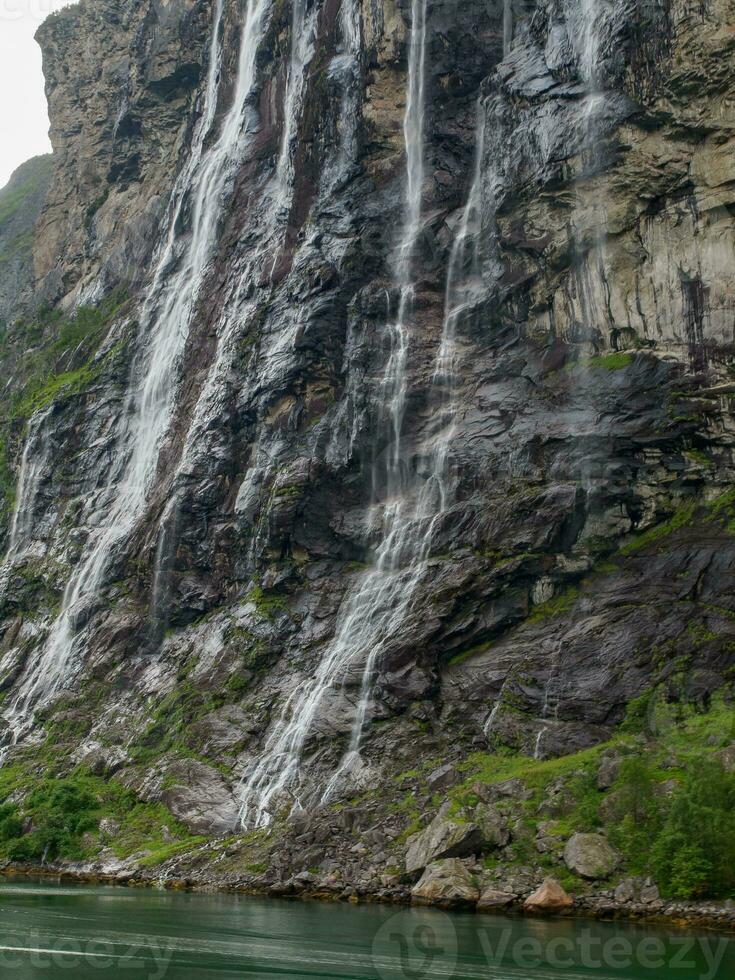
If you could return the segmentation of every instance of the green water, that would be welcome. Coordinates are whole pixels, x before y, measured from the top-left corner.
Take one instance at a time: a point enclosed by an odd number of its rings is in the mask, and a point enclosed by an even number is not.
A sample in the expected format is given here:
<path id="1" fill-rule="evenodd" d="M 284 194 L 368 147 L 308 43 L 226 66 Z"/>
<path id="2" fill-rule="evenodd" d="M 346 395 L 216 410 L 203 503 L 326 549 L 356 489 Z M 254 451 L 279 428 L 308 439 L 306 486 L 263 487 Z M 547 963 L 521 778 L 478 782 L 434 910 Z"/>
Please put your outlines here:
<path id="1" fill-rule="evenodd" d="M 80 980 L 101 976 L 179 980 L 237 977 L 259 978 L 346 978 L 350 980 L 417 980 L 490 978 L 494 980 L 554 980 L 577 977 L 694 980 L 730 980 L 735 977 L 735 940 L 722 936 L 570 920 L 542 921 L 371 906 L 291 902 L 222 895 L 197 895 L 127 888 L 74 887 L 33 882 L 0 884 L 0 978 L 74 978 Z"/>

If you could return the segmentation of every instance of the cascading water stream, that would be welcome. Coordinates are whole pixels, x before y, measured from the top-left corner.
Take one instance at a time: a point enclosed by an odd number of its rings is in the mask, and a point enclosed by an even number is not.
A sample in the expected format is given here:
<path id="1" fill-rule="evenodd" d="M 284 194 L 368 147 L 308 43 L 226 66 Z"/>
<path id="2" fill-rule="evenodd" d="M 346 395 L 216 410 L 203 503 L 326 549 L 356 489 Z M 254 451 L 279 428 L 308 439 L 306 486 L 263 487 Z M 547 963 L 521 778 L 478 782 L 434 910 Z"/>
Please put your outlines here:
<path id="1" fill-rule="evenodd" d="M 5 595 L 11 571 L 16 562 L 33 543 L 34 513 L 40 484 L 49 454 L 49 446 L 48 439 L 44 437 L 44 424 L 53 410 L 53 405 L 45 409 L 34 414 L 29 421 L 25 445 L 22 457 L 14 510 L 12 515 L 8 546 L 5 557 L 0 568 L 0 597 Z"/>
<path id="2" fill-rule="evenodd" d="M 545 721 L 558 721 L 562 690 L 559 672 L 562 649 L 561 641 L 554 642 L 551 658 L 550 669 L 545 688 L 541 719 Z M 539 760 L 543 759 L 542 750 L 543 740 L 549 729 L 550 725 L 543 725 L 537 734 L 534 749 L 534 759 Z"/>
<path id="3" fill-rule="evenodd" d="M 613 19 L 624 14 L 624 5 L 608 5 L 605 0 L 568 0 L 565 12 L 571 43 L 576 55 L 578 75 L 583 87 L 583 96 L 578 103 L 579 159 L 578 188 L 570 218 L 568 231 L 571 249 L 575 257 L 573 264 L 573 292 L 576 298 L 575 327 L 572 339 L 580 351 L 575 375 L 578 398 L 576 415 L 571 424 L 580 454 L 584 454 L 595 423 L 593 380 L 590 375 L 587 358 L 598 351 L 599 338 L 605 332 L 599 328 L 608 318 L 606 297 L 605 246 L 608 228 L 607 194 L 604 179 L 600 179 L 603 168 L 603 132 L 609 95 L 605 88 L 606 75 L 604 38 L 613 36 Z M 582 487 L 588 491 L 595 477 L 589 472 L 589 460 L 582 458 Z M 595 179 L 597 187 L 591 188 L 590 180 Z"/>
<path id="4" fill-rule="evenodd" d="M 514 27 L 513 18 L 512 0 L 504 0 L 503 11 L 503 57 L 507 56 L 510 50 L 512 44 Z"/>
<path id="5" fill-rule="evenodd" d="M 359 101 L 361 94 L 359 86 L 360 72 L 360 56 L 362 48 L 362 37 L 359 0 L 342 0 L 340 17 L 342 45 L 340 53 L 333 60 L 329 68 L 330 76 L 341 75 L 342 91 L 339 131 L 340 147 L 335 166 L 328 169 L 324 183 L 325 189 L 331 191 L 355 163 L 357 155 L 357 122 L 359 110 Z"/>
<path id="6" fill-rule="evenodd" d="M 48 442 L 44 438 L 44 424 L 54 408 L 50 407 L 33 415 L 29 422 L 25 446 L 22 458 L 17 491 L 17 498 L 12 520 L 6 562 L 15 558 L 30 542 L 32 537 L 34 508 L 41 478 L 48 458 Z"/>
<path id="7" fill-rule="evenodd" d="M 381 424 L 389 444 L 385 459 L 374 466 L 374 514 L 380 513 L 381 537 L 374 564 L 344 601 L 336 633 L 312 680 L 288 697 L 279 722 L 270 733 L 261 756 L 242 782 L 242 819 L 246 827 L 268 825 L 283 793 L 298 797 L 303 752 L 324 699 L 352 667 L 362 665 L 360 693 L 347 752 L 320 798 L 328 802 L 343 778 L 360 762 L 360 747 L 368 715 L 376 667 L 388 643 L 405 622 L 425 572 L 436 527 L 450 500 L 449 446 L 452 440 L 455 405 L 453 383 L 456 367 L 456 324 L 477 290 L 479 271 L 478 242 L 482 217 L 482 165 L 484 138 L 484 111 L 478 111 L 477 154 L 472 186 L 451 254 L 448 273 L 443 329 L 432 382 L 441 393 L 441 404 L 436 419 L 437 436 L 430 445 L 428 475 L 422 480 L 408 473 L 402 443 L 407 377 L 407 360 L 414 295 L 412 264 L 421 222 L 421 192 L 423 179 L 425 27 L 426 3 L 414 2 L 409 69 L 409 95 L 404 126 L 407 166 L 406 218 L 398 258 L 397 281 L 399 296 L 397 321 L 389 322 L 390 352 L 381 381 Z"/>
<path id="8" fill-rule="evenodd" d="M 343 776 L 359 763 L 361 745 L 370 706 L 375 670 L 386 645 L 409 614 L 425 572 L 438 523 L 449 507 L 453 490 L 448 456 L 456 433 L 457 405 L 455 386 L 458 365 L 457 328 L 464 313 L 476 301 L 483 289 L 479 247 L 483 213 L 483 163 L 486 115 L 481 101 L 478 105 L 475 141 L 475 163 L 472 183 L 450 255 L 446 281 L 443 326 L 432 379 L 433 392 L 438 392 L 439 405 L 435 413 L 428 462 L 428 475 L 419 486 L 405 486 L 399 504 L 390 512 L 390 523 L 378 553 L 375 567 L 354 597 L 356 604 L 343 624 L 339 636 L 342 643 L 354 643 L 355 631 L 364 626 L 362 618 L 374 616 L 374 606 L 389 613 L 378 618 L 376 631 L 370 630 L 367 643 L 361 642 L 357 654 L 367 653 L 357 711 L 348 750 L 321 799 L 326 803 L 336 790 Z M 377 576 L 377 588 L 372 588 L 369 578 Z M 416 501 L 411 505 L 411 491 Z"/>
<path id="9" fill-rule="evenodd" d="M 408 77 L 408 95 L 404 121 L 407 179 L 405 219 L 397 259 L 398 316 L 389 326 L 390 352 L 380 384 L 381 429 L 389 431 L 389 447 L 385 462 L 374 475 L 374 485 L 382 484 L 387 501 L 382 518 L 383 534 L 375 565 L 348 600 L 337 633 L 313 677 L 303 689 L 294 692 L 284 706 L 281 718 L 270 733 L 260 757 L 241 783 L 243 825 L 261 826 L 272 820 L 271 805 L 285 791 L 297 790 L 303 749 L 325 694 L 353 661 L 389 635 L 392 613 L 394 569 L 402 556 L 396 540 L 397 519 L 402 509 L 405 473 L 401 441 L 407 380 L 406 373 L 410 318 L 414 296 L 412 266 L 421 217 L 421 196 L 424 169 L 423 158 L 426 20 L 426 0 L 413 0 Z"/>
<path id="10" fill-rule="evenodd" d="M 314 55 L 314 24 L 318 7 L 313 3 L 309 13 L 307 0 L 292 0 L 291 47 L 283 114 L 284 124 L 275 177 L 276 199 L 281 210 L 289 207 L 294 173 L 293 149 L 292 144 L 297 131 L 297 125 L 305 89 L 305 69 Z"/>
<path id="11" fill-rule="evenodd" d="M 177 373 L 193 314 L 216 244 L 219 218 L 248 134 L 249 101 L 256 81 L 256 54 L 267 23 L 272 0 L 248 0 L 241 36 L 236 84 L 233 99 L 216 139 L 208 141 L 216 119 L 222 63 L 222 25 L 224 0 L 217 0 L 213 14 L 212 39 L 202 112 L 194 130 L 189 157 L 175 185 L 168 208 L 168 234 L 158 253 L 155 271 L 141 311 L 140 350 L 134 364 L 128 396 L 118 438 L 118 465 L 113 468 L 103 495 L 104 516 L 99 527 L 93 528 L 85 551 L 64 594 L 62 608 L 39 659 L 27 668 L 18 685 L 16 698 L 5 714 L 15 742 L 30 723 L 35 707 L 51 698 L 69 677 L 78 632 L 95 601 L 113 555 L 141 519 L 156 470 L 160 448 L 168 430 L 177 387 Z M 191 215 L 190 232 L 182 255 L 178 244 L 179 225 L 186 208 Z"/>
<path id="12" fill-rule="evenodd" d="M 308 67 L 315 53 L 315 35 L 319 9 L 317 4 L 308 5 L 304 0 L 294 0 L 291 21 L 291 44 L 283 103 L 283 128 L 274 170 L 259 196 L 260 206 L 253 209 L 247 228 L 249 247 L 230 294 L 224 301 L 219 326 L 216 354 L 197 402 L 173 482 L 174 490 L 159 523 L 152 603 L 152 619 L 161 627 L 166 621 L 170 567 L 173 563 L 180 503 L 186 489 L 188 475 L 195 470 L 203 447 L 209 447 L 208 430 L 218 425 L 226 409 L 236 371 L 232 362 L 242 354 L 237 340 L 254 313 L 266 303 L 272 274 L 282 250 L 285 226 L 292 203 L 295 187 L 294 157 L 299 119 L 303 108 Z M 282 330 L 268 353 L 273 359 L 289 349 L 298 325 L 298 315 L 292 330 Z M 253 290 L 253 283 L 259 283 L 262 288 Z"/>

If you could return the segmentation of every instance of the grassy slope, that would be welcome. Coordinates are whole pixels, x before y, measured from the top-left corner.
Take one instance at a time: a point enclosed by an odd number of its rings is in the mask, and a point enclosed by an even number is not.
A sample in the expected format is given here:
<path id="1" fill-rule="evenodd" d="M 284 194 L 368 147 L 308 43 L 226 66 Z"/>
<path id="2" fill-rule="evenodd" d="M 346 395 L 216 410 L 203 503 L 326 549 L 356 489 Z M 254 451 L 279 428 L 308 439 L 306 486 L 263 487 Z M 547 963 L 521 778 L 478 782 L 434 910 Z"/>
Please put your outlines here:
<path id="1" fill-rule="evenodd" d="M 52 168 L 52 158 L 49 154 L 30 159 L 16 171 L 7 185 L 0 190 L 0 272 L 3 264 L 15 259 L 30 256 L 33 240 L 33 230 L 40 208 L 40 204 L 51 176 Z"/>

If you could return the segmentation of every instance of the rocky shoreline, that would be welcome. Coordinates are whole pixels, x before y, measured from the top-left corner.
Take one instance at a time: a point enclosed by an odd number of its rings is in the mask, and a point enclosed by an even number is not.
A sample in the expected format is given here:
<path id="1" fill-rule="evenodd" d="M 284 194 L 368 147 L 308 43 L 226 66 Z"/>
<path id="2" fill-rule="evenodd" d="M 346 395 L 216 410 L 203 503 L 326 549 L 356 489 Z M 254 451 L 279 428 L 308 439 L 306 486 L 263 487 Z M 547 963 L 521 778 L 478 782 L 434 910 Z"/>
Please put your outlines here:
<path id="1" fill-rule="evenodd" d="M 220 892 L 302 901 L 323 901 L 368 904 L 417 905 L 448 910 L 472 911 L 473 907 L 478 914 L 551 918 L 567 917 L 603 921 L 642 922 L 681 929 L 694 928 L 723 932 L 735 931 L 735 902 L 687 902 L 635 899 L 625 900 L 620 897 L 620 887 L 585 896 L 570 897 L 570 903 L 550 904 L 547 908 L 520 898 L 494 904 L 421 899 L 418 903 L 409 886 L 395 886 L 373 891 L 355 887 L 336 887 L 334 882 L 319 880 L 308 872 L 300 873 L 287 881 L 265 886 L 247 878 L 196 874 L 186 878 L 162 876 L 144 869 L 108 874 L 84 868 L 63 866 L 29 866 L 7 865 L 0 870 L 0 880 L 45 878 L 67 883 L 151 888 L 205 893 Z"/>

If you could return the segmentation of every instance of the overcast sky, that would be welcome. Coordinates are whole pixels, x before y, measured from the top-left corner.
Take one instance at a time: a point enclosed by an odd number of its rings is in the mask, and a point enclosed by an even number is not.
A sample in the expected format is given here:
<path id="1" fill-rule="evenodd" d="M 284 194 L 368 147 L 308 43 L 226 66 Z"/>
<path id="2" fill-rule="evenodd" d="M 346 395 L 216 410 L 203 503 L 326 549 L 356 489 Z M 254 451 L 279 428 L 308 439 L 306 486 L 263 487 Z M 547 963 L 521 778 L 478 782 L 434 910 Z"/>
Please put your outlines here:
<path id="1" fill-rule="evenodd" d="M 47 109 L 45 100 L 40 51 L 32 36 L 47 15 L 68 4 L 72 0 L 0 0 L 0 187 L 4 186 L 14 169 L 21 163 L 33 156 L 49 151 Z"/>

